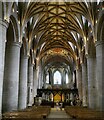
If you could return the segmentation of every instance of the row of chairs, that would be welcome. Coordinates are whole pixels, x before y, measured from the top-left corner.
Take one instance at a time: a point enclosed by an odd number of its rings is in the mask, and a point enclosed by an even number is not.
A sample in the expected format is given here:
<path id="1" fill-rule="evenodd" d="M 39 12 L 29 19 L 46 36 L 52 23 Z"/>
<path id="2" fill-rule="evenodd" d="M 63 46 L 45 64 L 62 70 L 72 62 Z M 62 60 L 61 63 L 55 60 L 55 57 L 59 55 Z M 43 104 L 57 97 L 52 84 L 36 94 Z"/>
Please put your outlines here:
<path id="1" fill-rule="evenodd" d="M 2 119 L 3 120 L 25 120 L 23 119 L 30 120 L 34 119 L 38 120 L 42 120 L 46 118 L 47 118 L 48 114 L 49 115 L 51 108 L 50 106 L 33 106 L 28 108 L 27 108 L 23 110 L 8 112 L 3 114 Z"/>
<path id="2" fill-rule="evenodd" d="M 99 111 L 87 108 L 79 106 L 66 106 L 65 109 L 66 113 L 68 113 L 72 118 L 76 118 L 82 120 L 91 120 L 89 119 L 94 120 L 104 120 L 104 112 Z"/>

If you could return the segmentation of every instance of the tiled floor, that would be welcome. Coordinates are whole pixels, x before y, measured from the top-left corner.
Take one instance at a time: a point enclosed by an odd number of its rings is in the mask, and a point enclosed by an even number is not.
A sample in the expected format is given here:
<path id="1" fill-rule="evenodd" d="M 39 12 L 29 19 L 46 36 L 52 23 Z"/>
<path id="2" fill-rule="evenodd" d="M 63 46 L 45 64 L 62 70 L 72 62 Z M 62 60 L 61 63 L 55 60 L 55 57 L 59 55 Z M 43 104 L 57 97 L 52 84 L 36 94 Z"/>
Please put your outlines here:
<path id="1" fill-rule="evenodd" d="M 67 115 L 63 108 L 61 111 L 58 107 L 58 109 L 56 108 L 51 108 L 51 111 L 48 117 L 49 118 L 65 118 L 63 119 L 68 118 L 66 119 L 71 118 L 68 114 Z"/>

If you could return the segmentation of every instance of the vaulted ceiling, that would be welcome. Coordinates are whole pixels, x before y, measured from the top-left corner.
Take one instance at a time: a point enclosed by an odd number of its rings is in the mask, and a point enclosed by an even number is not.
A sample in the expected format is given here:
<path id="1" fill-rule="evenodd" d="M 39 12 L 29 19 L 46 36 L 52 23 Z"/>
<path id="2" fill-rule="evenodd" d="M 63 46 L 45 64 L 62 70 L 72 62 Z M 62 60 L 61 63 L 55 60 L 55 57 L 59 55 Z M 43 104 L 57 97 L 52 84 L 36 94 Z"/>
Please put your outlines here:
<path id="1" fill-rule="evenodd" d="M 81 51 L 85 53 L 86 52 L 87 53 L 86 49 L 88 41 L 91 37 L 92 37 L 95 42 L 96 39 L 95 30 L 98 19 L 98 16 L 100 12 L 102 4 L 97 1 L 95 2 L 86 2 L 83 0 L 84 2 L 67 2 L 63 0 L 59 1 L 61 2 L 18 2 L 17 7 L 14 3 L 12 6 L 12 13 L 16 8 L 17 10 L 17 16 L 20 26 L 20 31 L 24 31 L 23 32 L 21 36 L 26 38 L 29 47 L 29 51 L 31 49 L 37 58 L 40 60 L 40 59 L 45 63 L 53 62 L 58 63 L 59 59 L 64 62 L 66 61 L 70 64 L 76 63 L 80 56 Z"/>

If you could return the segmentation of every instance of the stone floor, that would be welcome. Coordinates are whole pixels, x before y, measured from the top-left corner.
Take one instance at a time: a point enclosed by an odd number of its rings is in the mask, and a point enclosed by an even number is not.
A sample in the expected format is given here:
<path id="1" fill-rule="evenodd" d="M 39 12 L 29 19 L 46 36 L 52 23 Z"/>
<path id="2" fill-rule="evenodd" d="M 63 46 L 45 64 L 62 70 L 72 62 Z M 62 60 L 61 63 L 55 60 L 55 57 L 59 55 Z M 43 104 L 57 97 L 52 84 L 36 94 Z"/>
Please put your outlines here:
<path id="1" fill-rule="evenodd" d="M 71 120 L 71 117 L 67 114 L 66 113 L 63 108 L 61 111 L 59 108 L 51 108 L 51 111 L 48 117 L 48 119 L 51 119 L 52 117 L 52 120 L 58 119 L 61 120 L 59 119 Z"/>

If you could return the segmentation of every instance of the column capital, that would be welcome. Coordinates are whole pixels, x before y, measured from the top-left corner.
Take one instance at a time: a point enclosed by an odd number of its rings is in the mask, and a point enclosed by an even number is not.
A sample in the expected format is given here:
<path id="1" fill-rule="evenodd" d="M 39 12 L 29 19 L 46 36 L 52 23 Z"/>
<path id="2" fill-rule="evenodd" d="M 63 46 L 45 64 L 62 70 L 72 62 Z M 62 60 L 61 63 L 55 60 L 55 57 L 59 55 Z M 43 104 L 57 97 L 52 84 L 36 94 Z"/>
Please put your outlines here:
<path id="1" fill-rule="evenodd" d="M 12 41 L 13 42 L 7 42 L 7 45 L 11 45 L 16 46 L 20 48 L 21 47 L 21 43 L 20 42 L 16 42 Z"/>
<path id="2" fill-rule="evenodd" d="M 85 63 L 82 63 L 81 66 L 85 66 Z"/>
<path id="3" fill-rule="evenodd" d="M 9 23 L 7 21 L 0 18 L 0 24 L 6 28 L 8 27 Z"/>
<path id="4" fill-rule="evenodd" d="M 29 55 L 23 55 L 24 60 L 25 59 L 29 59 Z"/>
<path id="5" fill-rule="evenodd" d="M 78 71 L 82 71 L 82 65 L 81 67 L 79 67 L 75 70 Z"/>
<path id="6" fill-rule="evenodd" d="M 31 67 L 34 67 L 34 64 L 33 63 L 29 63 L 30 68 Z"/>
<path id="7" fill-rule="evenodd" d="M 96 47 L 103 44 L 104 46 L 104 41 L 96 41 L 95 45 Z"/>
<path id="8" fill-rule="evenodd" d="M 95 58 L 96 56 L 88 54 L 86 56 L 87 60 L 89 58 Z"/>

